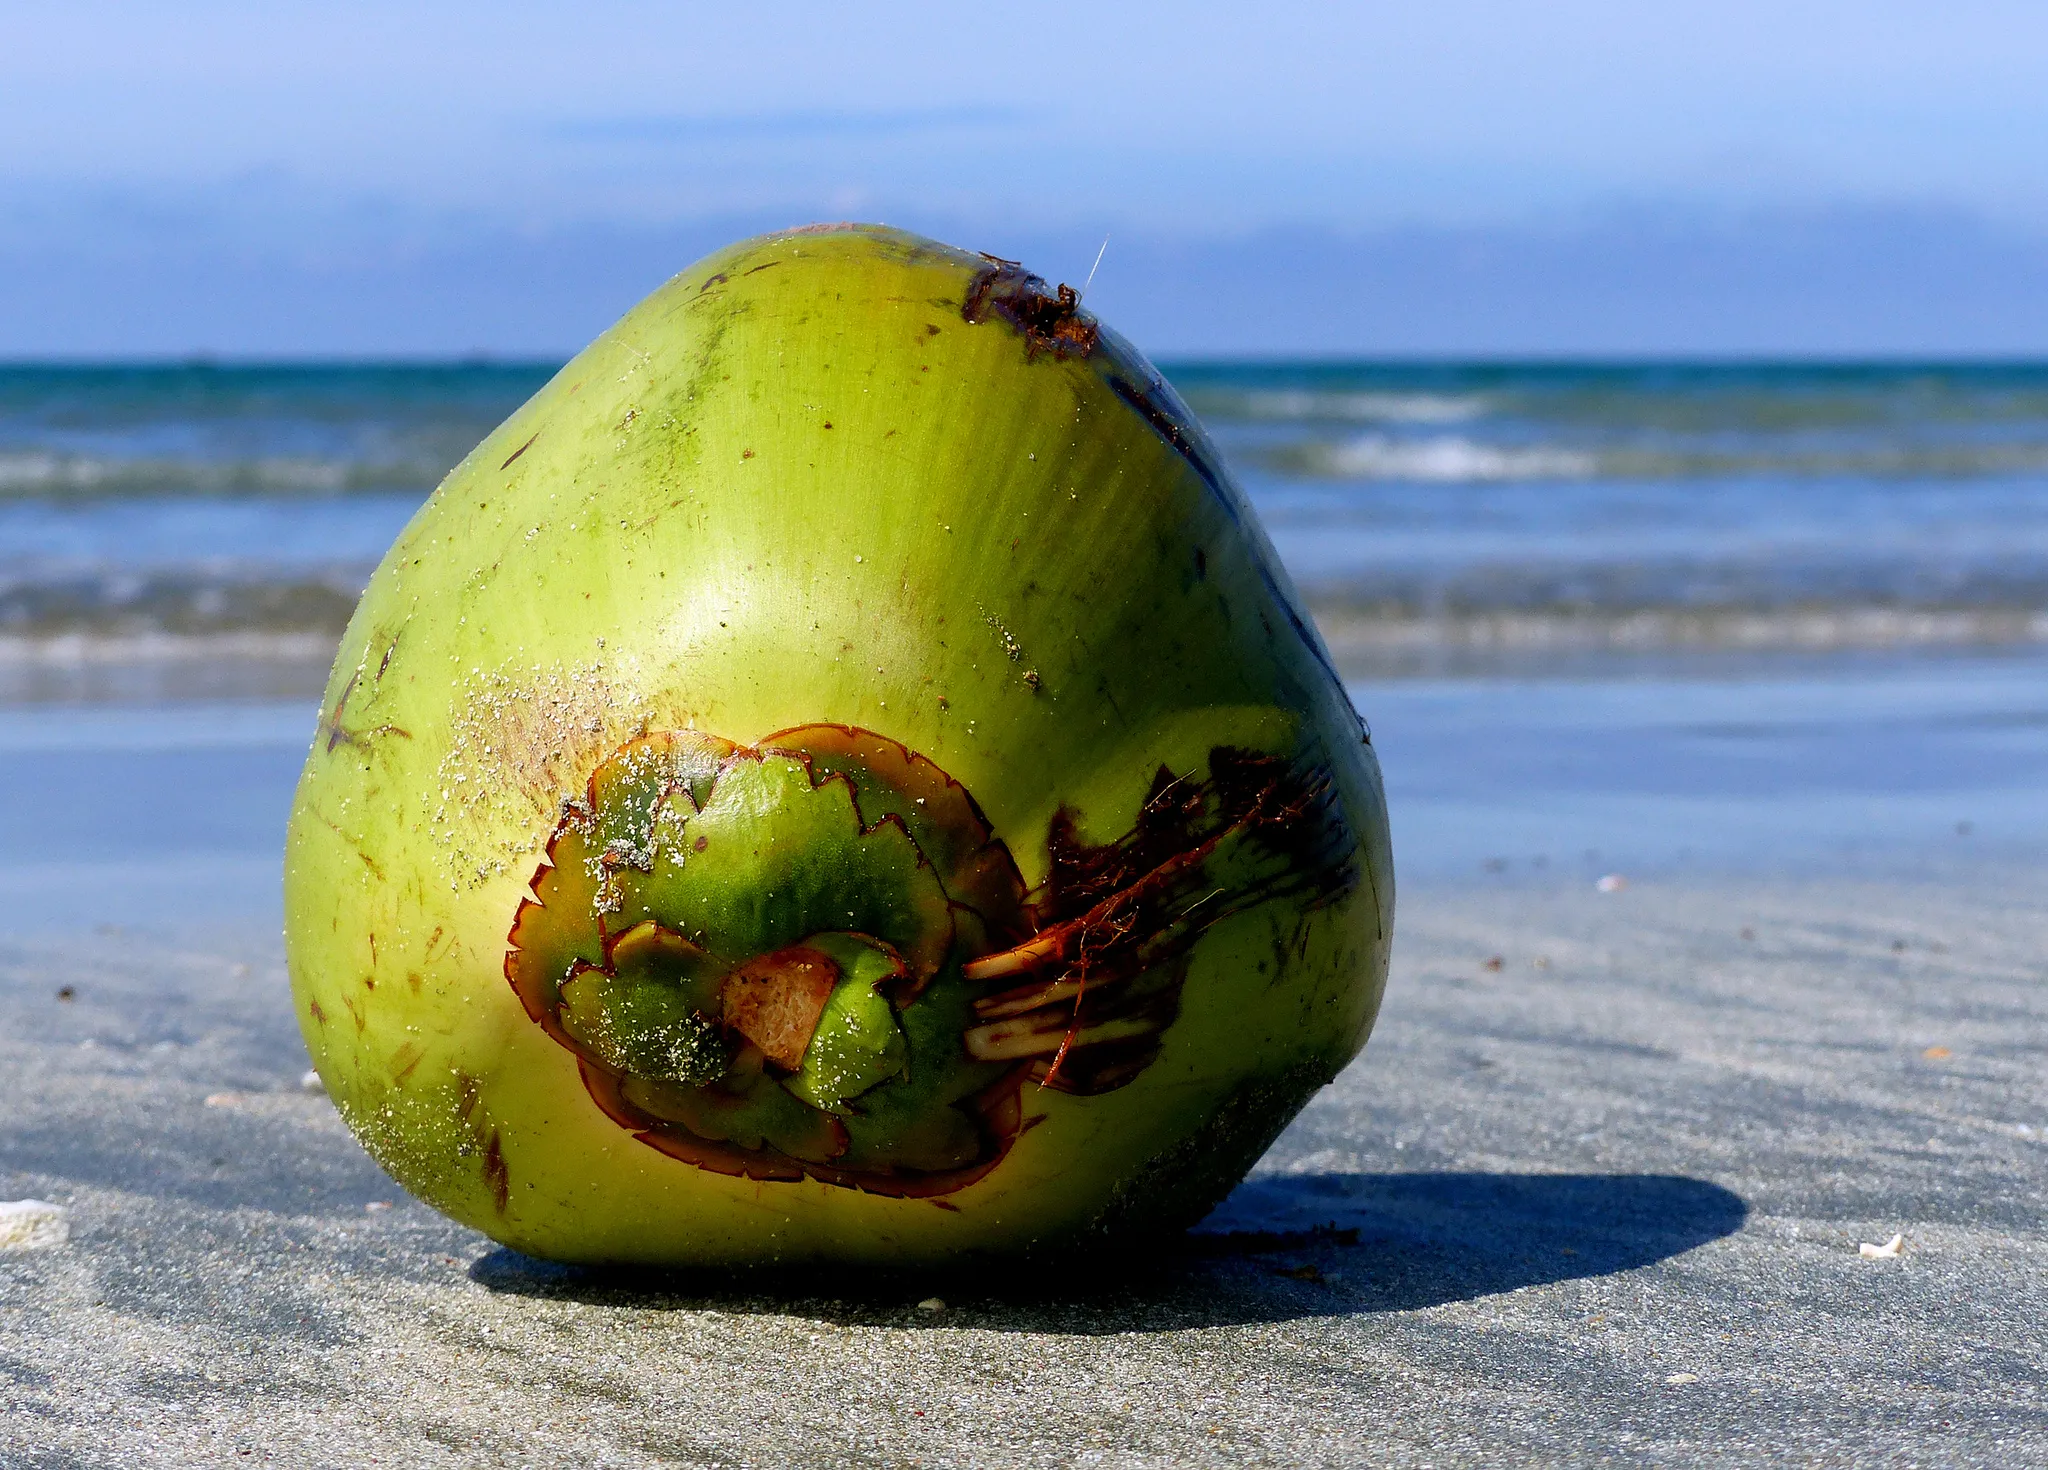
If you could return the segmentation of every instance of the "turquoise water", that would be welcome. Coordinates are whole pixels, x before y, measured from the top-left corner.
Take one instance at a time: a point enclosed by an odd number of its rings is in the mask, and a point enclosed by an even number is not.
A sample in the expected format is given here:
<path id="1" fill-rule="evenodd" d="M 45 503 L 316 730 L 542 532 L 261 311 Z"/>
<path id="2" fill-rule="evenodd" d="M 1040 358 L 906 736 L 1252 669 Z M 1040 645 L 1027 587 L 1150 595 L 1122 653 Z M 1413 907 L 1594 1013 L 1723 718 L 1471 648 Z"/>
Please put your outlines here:
<path id="1" fill-rule="evenodd" d="M 1917 642 L 2013 643 L 2048 635 L 2048 365 L 1170 364 L 1169 370 L 1247 487 L 1298 581 L 1318 603 L 1413 628 L 1412 642 L 1464 645 L 1510 618 L 1524 628 L 1622 629 L 1638 643 L 1830 646 Z M 338 629 L 361 582 L 397 529 L 450 465 L 552 372 L 552 364 L 431 366 L 0 368 L 0 635 Z"/>

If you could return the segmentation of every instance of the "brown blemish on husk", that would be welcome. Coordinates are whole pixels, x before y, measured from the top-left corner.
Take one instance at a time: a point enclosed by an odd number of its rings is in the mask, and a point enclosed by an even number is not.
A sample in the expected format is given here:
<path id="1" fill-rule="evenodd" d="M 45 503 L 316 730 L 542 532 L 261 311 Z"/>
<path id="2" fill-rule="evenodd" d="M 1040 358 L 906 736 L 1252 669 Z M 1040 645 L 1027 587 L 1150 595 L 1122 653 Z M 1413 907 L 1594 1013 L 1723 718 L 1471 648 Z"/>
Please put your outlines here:
<path id="1" fill-rule="evenodd" d="M 1131 832 L 1112 842 L 1093 846 L 1080 841 L 1075 812 L 1057 811 L 1048 832 L 1049 874 L 1030 905 L 1035 932 L 1024 944 L 970 961 L 962 971 L 969 981 L 1011 981 L 1004 990 L 975 1001 L 981 1023 L 965 1035 L 970 1054 L 989 1059 L 1034 1058 L 1033 1073 L 1041 1086 L 1087 1094 L 1122 1086 L 1156 1056 L 1161 1034 L 1176 1017 L 1189 953 L 1207 928 L 1258 904 L 1289 898 L 1311 913 L 1345 895 L 1358 881 L 1355 847 L 1327 775 L 1275 756 L 1217 746 L 1206 781 L 1179 777 L 1162 765 Z M 1220 886 L 1205 864 L 1228 842 L 1262 866 L 1256 879 L 1235 890 Z"/>
<path id="2" fill-rule="evenodd" d="M 1042 278 L 1024 269 L 1019 263 L 984 254 L 989 264 L 975 275 L 962 304 L 961 315 L 967 323 L 978 325 L 995 316 L 1003 320 L 1024 337 L 1030 358 L 1045 353 L 1060 359 L 1085 358 L 1095 352 L 1101 331 L 1093 318 L 1081 310 L 1075 289 L 1064 283 L 1052 291 Z"/>
<path id="3" fill-rule="evenodd" d="M 459 1155 L 479 1158 L 483 1181 L 490 1190 L 496 1210 L 501 1215 L 508 1210 L 511 1187 L 510 1175 L 499 1127 L 490 1120 L 483 1100 L 484 1092 L 480 1078 L 457 1067 L 452 1072 L 456 1087 L 456 1120 L 464 1135 L 457 1148 Z"/>
<path id="4" fill-rule="evenodd" d="M 415 1044 L 408 1042 L 393 1056 L 392 1080 L 401 1087 L 407 1083 L 423 1058 L 423 1053 Z"/>
<path id="5" fill-rule="evenodd" d="M 386 735 L 396 735 L 406 739 L 413 738 L 408 730 L 389 724 L 358 731 L 347 728 L 343 723 L 343 715 L 361 680 L 363 670 L 359 667 L 351 675 L 338 698 L 333 712 L 322 727 L 327 735 L 325 750 L 330 755 L 340 746 L 363 747 L 375 738 Z M 387 648 L 378 678 L 389 663 L 390 652 Z"/>
<path id="6" fill-rule="evenodd" d="M 501 1215 L 505 1214 L 509 1206 L 510 1186 L 509 1170 L 504 1157 L 501 1136 L 497 1128 L 493 1127 L 489 1132 L 483 1155 L 483 1175 L 491 1190 L 497 1212 Z"/>
<path id="7" fill-rule="evenodd" d="M 531 437 L 517 448 L 501 463 L 500 471 L 506 470 L 526 452 L 530 449 L 540 436 L 540 432 L 536 431 Z"/>

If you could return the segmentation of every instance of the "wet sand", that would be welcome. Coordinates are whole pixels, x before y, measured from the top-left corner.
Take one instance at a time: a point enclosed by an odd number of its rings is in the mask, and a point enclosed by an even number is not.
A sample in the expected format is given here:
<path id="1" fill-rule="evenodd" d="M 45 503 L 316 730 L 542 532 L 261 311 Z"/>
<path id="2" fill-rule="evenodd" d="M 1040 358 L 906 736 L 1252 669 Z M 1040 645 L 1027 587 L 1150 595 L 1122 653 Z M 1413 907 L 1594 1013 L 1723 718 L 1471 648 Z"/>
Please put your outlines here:
<path id="1" fill-rule="evenodd" d="M 1954 884 L 1637 882 L 1621 893 L 1507 882 L 1430 887 L 1408 894 L 1391 996 L 1372 1045 L 1183 1251 L 1137 1275 L 995 1295 L 973 1284 L 618 1279 L 563 1271 L 505 1253 L 400 1196 L 351 1141 L 324 1098 L 304 1093 L 276 943 L 252 928 L 217 924 L 206 943 L 115 931 L 9 943 L 0 959 L 0 1198 L 40 1197 L 68 1208 L 69 1243 L 0 1258 L 0 1464 L 332 1464 L 1047 1465 L 1588 1463 L 2048 1464 L 2048 996 L 2041 982 L 2040 871 L 1984 868 Z M 1904 1234 L 1896 1260 L 1858 1252 Z"/>

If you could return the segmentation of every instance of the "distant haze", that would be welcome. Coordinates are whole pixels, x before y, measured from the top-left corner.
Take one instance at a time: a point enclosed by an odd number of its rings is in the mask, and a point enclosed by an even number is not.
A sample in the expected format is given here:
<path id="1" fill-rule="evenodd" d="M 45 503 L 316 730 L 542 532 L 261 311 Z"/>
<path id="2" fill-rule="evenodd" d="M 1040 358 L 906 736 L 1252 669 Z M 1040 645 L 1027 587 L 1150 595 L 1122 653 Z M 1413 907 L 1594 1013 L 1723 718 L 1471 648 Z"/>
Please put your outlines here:
<path id="1" fill-rule="evenodd" d="M 1089 303 L 1155 354 L 2041 354 L 2048 340 L 2048 9 L 2029 3 L 1671 3 L 1565 0 L 1541 7 L 1445 0 L 1431 5 L 937 6 L 437 5 L 71 4 L 0 19 L 0 356 L 565 354 L 702 251 L 748 232 L 819 218 L 879 219 L 1014 257 L 1078 285 L 1105 236 L 1111 242 Z"/>

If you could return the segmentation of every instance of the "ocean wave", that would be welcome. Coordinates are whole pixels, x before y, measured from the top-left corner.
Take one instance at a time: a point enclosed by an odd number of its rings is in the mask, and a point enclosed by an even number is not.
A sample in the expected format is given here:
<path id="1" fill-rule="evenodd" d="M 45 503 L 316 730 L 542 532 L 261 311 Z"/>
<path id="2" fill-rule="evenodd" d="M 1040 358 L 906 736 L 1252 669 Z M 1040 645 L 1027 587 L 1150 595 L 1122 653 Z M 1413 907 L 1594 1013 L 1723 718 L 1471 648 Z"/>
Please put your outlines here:
<path id="1" fill-rule="evenodd" d="M 375 491 L 412 490 L 424 494 L 443 476 L 448 466 L 436 460 L 369 460 L 304 456 L 263 456 L 237 459 L 103 456 L 30 449 L 0 452 L 0 499 L 161 498 L 212 496 L 328 496 Z"/>
<path id="2" fill-rule="evenodd" d="M 1229 391 L 1213 387 L 1191 390 L 1189 404 L 1205 418 L 1259 422 L 1368 422 L 1414 424 L 1450 424 L 1476 419 L 1489 412 L 1490 400 L 1479 394 L 1291 389 Z"/>
<path id="3" fill-rule="evenodd" d="M 1830 653 L 1848 651 L 2035 644 L 2048 642 L 2048 610 L 2025 608 L 1920 608 L 1873 604 L 1752 609 L 1747 608 L 1499 611 L 1427 615 L 1377 614 L 1351 606 L 1312 604 L 1313 614 L 1335 659 L 1348 671 L 1378 670 L 1445 655 L 1477 653 L 1521 657 L 1567 653 L 1624 653 L 1710 651 Z"/>
<path id="4" fill-rule="evenodd" d="M 1334 444 L 1316 443 L 1294 446 L 1269 456 L 1281 467 L 1312 476 L 1344 479 L 1422 481 L 1452 483 L 1587 477 L 1600 468 L 1597 457 L 1575 450 L 1545 447 L 1501 447 L 1454 435 L 1407 440 L 1373 434 Z"/>
<path id="5" fill-rule="evenodd" d="M 1598 435 L 1763 436 L 1872 432 L 1995 433 L 2048 425 L 2048 364 L 1603 363 L 1442 361 L 1433 363 L 1221 363 L 1169 366 L 1168 373 L 1190 404 L 1219 424 L 1285 421 L 1445 423 L 1484 418 Z"/>
<path id="6" fill-rule="evenodd" d="M 1805 554 L 1709 557 L 1484 559 L 1441 565 L 1357 567 L 1300 579 L 1317 605 L 1395 621 L 1520 615 L 1611 618 L 1658 612 L 1741 615 L 1874 606 L 1917 612 L 2048 610 L 2048 557 L 2021 554 L 1966 560 L 1874 555 L 1833 557 L 1810 551 Z"/>
<path id="7" fill-rule="evenodd" d="M 285 632 L 242 631 L 184 634 L 158 632 L 102 633 L 75 630 L 41 635 L 0 633 L 0 669 L 82 669 L 125 665 L 241 662 L 314 663 L 323 671 L 335 658 L 340 635 L 317 631 Z"/>
<path id="8" fill-rule="evenodd" d="M 1527 480 L 1586 479 L 1647 481 L 1761 479 L 1967 480 L 2048 473 L 2048 443 L 1854 447 L 1815 449 L 1793 447 L 1730 451 L 1492 443 L 1464 436 L 1400 437 L 1369 433 L 1352 439 L 1242 447 L 1242 456 L 1259 467 L 1288 477 L 1325 480 L 1484 483 Z"/>
<path id="9" fill-rule="evenodd" d="M 282 575 L 259 568 L 178 568 L 146 570 L 108 567 L 0 572 L 0 637 L 37 641 L 72 635 L 131 638 L 162 635 L 191 636 L 251 632 L 338 636 L 352 613 L 368 574 L 367 567 L 339 567 Z"/>
<path id="10" fill-rule="evenodd" d="M 62 632 L 48 635 L 0 635 L 0 706 L 44 702 L 148 704 L 202 700 L 289 700 L 300 702 L 309 713 L 319 700 L 337 651 L 339 634 L 324 632 L 263 632 L 246 630 L 195 634 Z"/>

